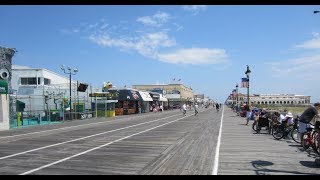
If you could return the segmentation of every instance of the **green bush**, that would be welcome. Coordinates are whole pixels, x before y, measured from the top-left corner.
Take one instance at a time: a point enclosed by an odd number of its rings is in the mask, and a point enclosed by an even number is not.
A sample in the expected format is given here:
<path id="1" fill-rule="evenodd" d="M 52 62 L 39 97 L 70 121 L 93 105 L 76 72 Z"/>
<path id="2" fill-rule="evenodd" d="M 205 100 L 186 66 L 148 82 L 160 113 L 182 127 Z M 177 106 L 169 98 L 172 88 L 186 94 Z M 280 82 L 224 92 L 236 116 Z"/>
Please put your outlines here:
<path id="1" fill-rule="evenodd" d="M 272 110 L 276 110 L 280 111 L 287 110 L 289 111 L 295 116 L 299 114 L 301 114 L 305 111 L 304 110 L 308 108 L 308 106 L 302 105 L 284 105 L 286 106 L 282 105 L 274 105 L 258 104 L 253 106 L 256 106 L 254 107 L 262 108 L 266 108 Z"/>

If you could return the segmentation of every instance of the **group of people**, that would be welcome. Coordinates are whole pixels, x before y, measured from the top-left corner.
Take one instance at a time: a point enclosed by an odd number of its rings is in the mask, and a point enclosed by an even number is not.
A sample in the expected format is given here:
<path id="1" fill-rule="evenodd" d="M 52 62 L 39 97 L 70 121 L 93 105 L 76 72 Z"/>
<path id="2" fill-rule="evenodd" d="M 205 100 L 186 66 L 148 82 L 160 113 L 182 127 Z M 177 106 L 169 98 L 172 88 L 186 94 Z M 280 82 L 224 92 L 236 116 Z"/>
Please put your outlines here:
<path id="1" fill-rule="evenodd" d="M 319 111 L 320 107 L 320 103 L 314 103 L 313 105 L 309 107 L 300 115 L 298 119 L 299 129 L 299 133 L 301 134 L 305 132 L 308 125 L 314 118 L 320 118 Z M 244 107 L 246 111 L 246 121 L 247 119 L 246 125 L 249 125 L 249 121 L 252 119 L 256 120 L 257 119 L 266 112 L 264 108 L 260 112 L 257 108 L 253 108 L 253 106 L 251 105 L 247 105 L 247 103 Z M 278 113 L 280 112 L 275 112 L 275 114 L 278 118 L 276 119 L 281 122 L 285 122 L 289 125 L 295 124 L 294 123 L 293 115 L 290 111 L 284 110 L 284 114 Z M 316 120 L 318 121 L 315 121 L 315 128 L 319 130 L 320 125 L 320 121 Z"/>
<path id="2" fill-rule="evenodd" d="M 194 109 L 195 117 L 199 112 L 199 107 L 198 103 L 195 103 L 194 105 Z M 186 115 L 187 107 L 186 103 L 184 103 L 182 107 L 183 115 Z M 218 103 L 213 104 L 213 107 L 216 108 L 217 112 L 218 112 L 221 106 L 221 102 L 220 104 Z M 202 107 L 204 106 L 203 104 Z"/>
<path id="3" fill-rule="evenodd" d="M 151 105 L 150 106 L 150 111 L 155 112 L 159 112 L 160 110 L 160 112 L 164 111 L 163 105 L 161 104 L 159 104 L 155 105 L 157 104 L 153 104 Z"/>
<path id="4" fill-rule="evenodd" d="M 252 120 L 254 120 L 255 123 L 259 118 L 260 117 L 261 117 L 267 114 L 266 108 L 259 109 L 253 106 L 253 104 L 250 105 L 246 104 L 245 103 L 244 108 L 246 112 L 246 124 L 244 125 L 249 125 L 249 121 Z M 280 122 L 285 122 L 289 125 L 293 125 L 294 124 L 294 120 L 293 115 L 290 111 L 284 110 L 284 113 L 274 112 L 274 116 L 276 116 L 276 120 Z"/>
<path id="5" fill-rule="evenodd" d="M 195 103 L 194 106 L 195 117 L 197 115 L 199 111 L 199 107 L 197 103 Z M 186 115 L 187 107 L 186 103 L 184 103 L 182 107 L 183 115 Z"/>
<path id="6" fill-rule="evenodd" d="M 304 132 L 305 133 L 310 124 L 310 122 L 314 120 L 315 124 L 314 125 L 315 131 L 317 131 L 320 135 L 320 118 L 319 112 L 320 108 L 320 103 L 315 103 L 309 107 L 297 118 L 298 120 L 298 130 L 300 137 L 301 140 Z M 273 113 L 276 117 L 275 119 L 282 123 L 284 123 L 288 126 L 290 126 L 294 124 L 294 118 L 292 113 L 286 110 L 285 109 L 284 114 L 277 112 Z M 261 116 L 265 113 L 264 109 L 261 111 L 255 111 L 252 105 L 246 104 L 244 107 L 246 111 L 246 125 L 249 125 L 249 121 L 252 119 L 252 115 L 255 121 Z M 316 164 L 320 166 L 320 158 L 317 158 L 315 161 Z M 317 140 L 320 141 L 320 139 Z"/>

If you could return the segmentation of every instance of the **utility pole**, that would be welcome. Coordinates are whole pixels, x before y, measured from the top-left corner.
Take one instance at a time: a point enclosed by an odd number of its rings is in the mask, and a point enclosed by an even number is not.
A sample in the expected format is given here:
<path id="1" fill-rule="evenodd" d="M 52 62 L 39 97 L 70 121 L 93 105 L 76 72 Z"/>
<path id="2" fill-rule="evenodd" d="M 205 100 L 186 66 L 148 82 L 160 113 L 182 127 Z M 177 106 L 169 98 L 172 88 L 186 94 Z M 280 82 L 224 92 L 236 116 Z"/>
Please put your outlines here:
<path id="1" fill-rule="evenodd" d="M 76 68 L 73 69 L 74 74 L 73 72 L 72 74 L 72 68 L 70 67 L 66 67 L 68 71 L 66 73 L 66 70 L 64 66 L 62 64 L 61 69 L 65 74 L 69 74 L 69 99 L 70 115 L 71 120 L 72 118 L 71 110 L 72 108 L 72 95 L 71 80 L 71 76 L 76 74 L 78 71 L 78 69 Z"/>

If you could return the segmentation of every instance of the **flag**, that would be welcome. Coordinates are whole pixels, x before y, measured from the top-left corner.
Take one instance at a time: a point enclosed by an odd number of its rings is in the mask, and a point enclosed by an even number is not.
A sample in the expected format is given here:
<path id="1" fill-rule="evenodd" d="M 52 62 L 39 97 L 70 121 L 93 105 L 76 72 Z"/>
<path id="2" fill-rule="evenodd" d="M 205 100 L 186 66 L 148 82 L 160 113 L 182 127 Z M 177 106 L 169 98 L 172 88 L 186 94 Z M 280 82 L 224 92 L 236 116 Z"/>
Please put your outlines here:
<path id="1" fill-rule="evenodd" d="M 181 79 L 178 79 L 179 82 Z"/>
<path id="2" fill-rule="evenodd" d="M 242 78 L 241 88 L 242 87 L 243 88 L 247 88 L 248 86 L 248 79 L 246 78 Z"/>
<path id="3" fill-rule="evenodd" d="M 173 78 L 173 81 L 175 81 L 175 78 Z"/>

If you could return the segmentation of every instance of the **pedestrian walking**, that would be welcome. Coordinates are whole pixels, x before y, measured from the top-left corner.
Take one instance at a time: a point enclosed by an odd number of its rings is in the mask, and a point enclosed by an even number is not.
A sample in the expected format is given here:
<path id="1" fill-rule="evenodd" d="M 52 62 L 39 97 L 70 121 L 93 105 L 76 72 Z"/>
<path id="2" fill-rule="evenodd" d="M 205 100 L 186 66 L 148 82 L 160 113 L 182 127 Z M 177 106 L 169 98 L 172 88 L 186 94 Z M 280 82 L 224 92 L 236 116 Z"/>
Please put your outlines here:
<path id="1" fill-rule="evenodd" d="M 218 103 L 216 103 L 216 106 L 215 104 L 217 112 L 219 111 L 219 107 L 220 108 Z"/>
<path id="2" fill-rule="evenodd" d="M 244 108 L 246 112 L 246 119 L 247 121 L 245 125 L 249 125 L 249 122 L 251 118 L 251 112 L 252 108 L 250 104 L 246 104 L 244 107 Z"/>
<path id="3" fill-rule="evenodd" d="M 187 107 L 185 103 L 184 103 L 182 107 L 183 113 L 183 115 L 187 115 L 186 114 Z"/>
<path id="4" fill-rule="evenodd" d="M 194 107 L 195 113 L 195 117 L 198 113 L 198 108 L 199 108 L 197 103 L 195 103 Z"/>

